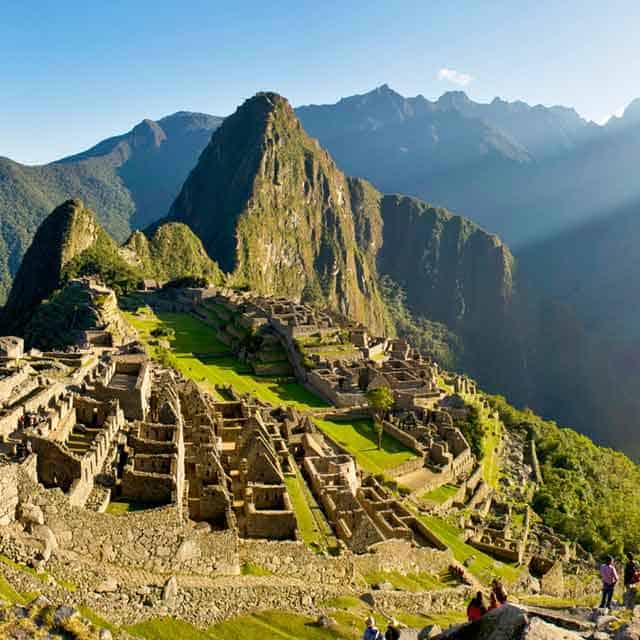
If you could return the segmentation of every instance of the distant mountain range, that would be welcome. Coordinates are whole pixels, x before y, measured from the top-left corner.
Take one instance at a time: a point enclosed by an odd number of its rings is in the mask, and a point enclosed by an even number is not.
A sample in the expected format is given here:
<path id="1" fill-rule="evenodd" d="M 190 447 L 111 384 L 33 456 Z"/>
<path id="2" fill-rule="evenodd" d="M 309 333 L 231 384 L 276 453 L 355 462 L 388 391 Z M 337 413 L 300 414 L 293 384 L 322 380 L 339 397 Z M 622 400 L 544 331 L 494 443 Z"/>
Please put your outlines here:
<path id="1" fill-rule="evenodd" d="M 434 103 L 422 97 L 404 98 L 385 85 L 366 94 L 343 99 L 334 105 L 300 107 L 294 111 L 275 94 L 263 94 L 247 102 L 211 140 L 223 119 L 182 112 L 155 122 L 146 120 L 124 135 L 101 142 L 90 150 L 42 167 L 28 167 L 0 159 L 0 301 L 39 223 L 60 201 L 80 196 L 110 234 L 120 243 L 134 230 L 162 220 L 183 221 L 199 236 L 207 251 L 236 282 L 261 290 L 323 301 L 379 329 L 387 322 L 383 302 L 390 291 L 403 290 L 408 311 L 414 315 L 413 336 L 428 331 L 424 344 L 434 344 L 489 389 L 506 393 L 512 400 L 639 456 L 640 444 L 633 431 L 640 416 L 640 334 L 635 311 L 640 301 L 640 185 L 634 173 L 640 159 L 640 100 L 630 104 L 623 115 L 602 126 L 584 120 L 572 109 L 504 102 L 476 103 L 460 92 L 446 93 Z M 379 192 L 411 194 L 434 205 L 406 196 L 383 195 Z M 514 257 L 494 232 L 516 248 Z M 437 204 L 468 216 L 469 220 L 440 209 Z M 135 245 L 144 244 L 144 236 L 136 234 Z M 317 137 L 327 153 L 306 134 Z M 372 181 L 346 177 L 343 172 Z"/>
<path id="2" fill-rule="evenodd" d="M 70 198 L 79 197 L 98 214 L 100 221 L 114 238 L 122 242 L 133 229 L 143 227 L 165 214 L 214 130 L 220 125 L 221 118 L 197 113 L 179 112 L 158 121 L 145 120 L 124 135 L 107 139 L 85 152 L 43 166 L 26 166 L 0 157 L 0 303 L 6 298 L 11 282 L 40 222 L 58 205 Z"/>
<path id="3" fill-rule="evenodd" d="M 508 103 L 497 98 L 488 104 L 475 103 L 462 92 L 450 92 L 433 103 L 421 96 L 406 98 L 384 85 L 369 93 L 346 98 L 333 105 L 300 107 L 297 112 L 305 129 L 328 149 L 340 167 L 351 174 L 366 178 L 383 191 L 408 193 L 463 214 L 500 236 L 515 249 L 546 237 L 640 197 L 640 188 L 633 169 L 640 159 L 640 100 L 630 104 L 622 118 L 614 118 L 603 127 L 584 120 L 574 110 L 561 107 L 530 106 L 522 102 Z"/>

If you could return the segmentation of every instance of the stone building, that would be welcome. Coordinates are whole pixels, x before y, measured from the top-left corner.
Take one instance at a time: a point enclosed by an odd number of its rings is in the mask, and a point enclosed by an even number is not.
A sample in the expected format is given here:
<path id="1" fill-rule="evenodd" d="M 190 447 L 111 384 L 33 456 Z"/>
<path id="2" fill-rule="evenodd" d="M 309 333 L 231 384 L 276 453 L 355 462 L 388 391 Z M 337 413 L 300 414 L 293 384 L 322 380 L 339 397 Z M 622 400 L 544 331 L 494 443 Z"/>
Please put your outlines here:
<path id="1" fill-rule="evenodd" d="M 13 336 L 0 336 L 0 361 L 5 360 L 16 360 L 22 358 L 24 354 L 24 340 L 21 338 Z"/>

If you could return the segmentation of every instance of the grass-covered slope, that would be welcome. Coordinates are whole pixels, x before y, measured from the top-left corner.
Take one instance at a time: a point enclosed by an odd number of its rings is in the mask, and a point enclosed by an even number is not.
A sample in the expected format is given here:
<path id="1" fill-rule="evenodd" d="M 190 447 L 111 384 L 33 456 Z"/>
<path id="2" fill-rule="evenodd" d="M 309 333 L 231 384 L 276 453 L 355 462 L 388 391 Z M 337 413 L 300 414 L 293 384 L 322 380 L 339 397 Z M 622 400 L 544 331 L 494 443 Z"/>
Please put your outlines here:
<path id="1" fill-rule="evenodd" d="M 145 120 L 128 133 L 105 140 L 86 152 L 50 164 L 39 166 L 26 166 L 5 158 L 0 158 L 0 305 L 5 300 L 20 263 L 40 223 L 56 205 L 70 198 L 80 198 L 96 213 L 101 224 L 119 242 L 124 241 L 131 229 L 145 226 L 164 215 L 221 119 L 203 114 L 180 112 L 157 121 Z"/>
<path id="2" fill-rule="evenodd" d="M 386 316 L 378 288 L 375 258 L 379 244 L 379 212 L 374 189 L 348 180 L 337 168 L 327 153 L 305 133 L 288 102 L 277 94 L 263 92 L 246 101 L 215 133 L 172 207 L 169 219 L 186 223 L 202 240 L 209 254 L 217 260 L 224 271 L 232 272 L 236 281 L 262 293 L 320 299 L 344 314 L 378 329 L 384 328 Z M 373 241 L 363 243 L 364 236 Z"/>
<path id="3" fill-rule="evenodd" d="M 150 239 L 141 232 L 134 232 L 123 248 L 132 252 L 131 256 L 132 262 L 148 277 L 164 280 L 168 280 L 190 276 L 203 277 L 213 284 L 222 281 L 223 275 L 217 264 L 211 260 L 203 246 L 201 241 L 186 225 L 178 223 L 168 223 L 157 228 Z"/>

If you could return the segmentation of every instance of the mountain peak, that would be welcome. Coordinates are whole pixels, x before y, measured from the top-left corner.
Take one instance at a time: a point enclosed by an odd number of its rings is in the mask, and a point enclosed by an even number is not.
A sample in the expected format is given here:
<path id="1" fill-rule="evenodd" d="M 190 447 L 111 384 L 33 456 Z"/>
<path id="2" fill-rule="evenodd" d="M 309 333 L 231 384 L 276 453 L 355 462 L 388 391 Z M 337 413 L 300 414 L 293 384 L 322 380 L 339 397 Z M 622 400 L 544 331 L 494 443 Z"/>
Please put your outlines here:
<path id="1" fill-rule="evenodd" d="M 635 123 L 640 121 L 640 98 L 637 98 L 630 103 L 625 110 L 622 119 L 630 123 Z"/>
<path id="2" fill-rule="evenodd" d="M 131 144 L 134 148 L 149 147 L 157 148 L 165 141 L 167 136 L 161 126 L 156 122 L 150 119 L 145 119 L 134 127 L 130 135 Z"/>
<path id="3" fill-rule="evenodd" d="M 377 196 L 369 194 L 370 186 L 361 188 L 361 198 L 353 193 L 355 184 L 338 170 L 332 159 L 303 129 L 289 102 L 277 93 L 261 92 L 246 101 L 216 130 L 169 212 L 169 220 L 186 223 L 201 239 L 206 249 L 232 278 L 267 296 L 276 294 L 298 299 L 311 295 L 344 314 L 380 330 L 385 321 L 383 307 L 376 281 L 374 247 L 378 247 L 379 211 L 373 206 L 357 208 L 354 203 L 363 200 L 365 191 L 377 204 Z M 361 249 L 355 221 L 372 217 L 370 228 L 371 241 Z"/>
<path id="4" fill-rule="evenodd" d="M 436 103 L 439 107 L 447 109 L 456 109 L 471 104 L 472 102 L 468 96 L 464 91 L 459 90 L 457 91 L 452 91 L 446 92 L 438 99 Z"/>

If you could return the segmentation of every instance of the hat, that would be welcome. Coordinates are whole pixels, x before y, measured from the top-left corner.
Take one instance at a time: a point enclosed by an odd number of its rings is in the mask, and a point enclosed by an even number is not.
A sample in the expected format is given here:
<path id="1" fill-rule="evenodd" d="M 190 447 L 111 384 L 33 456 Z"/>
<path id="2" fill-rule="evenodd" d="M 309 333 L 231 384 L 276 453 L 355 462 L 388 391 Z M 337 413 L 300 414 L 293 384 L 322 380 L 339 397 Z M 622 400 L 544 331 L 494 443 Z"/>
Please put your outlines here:
<path id="1" fill-rule="evenodd" d="M 374 618 L 372 616 L 368 616 L 365 621 L 366 625 L 370 627 L 373 626 L 374 626 L 375 622 Z"/>

